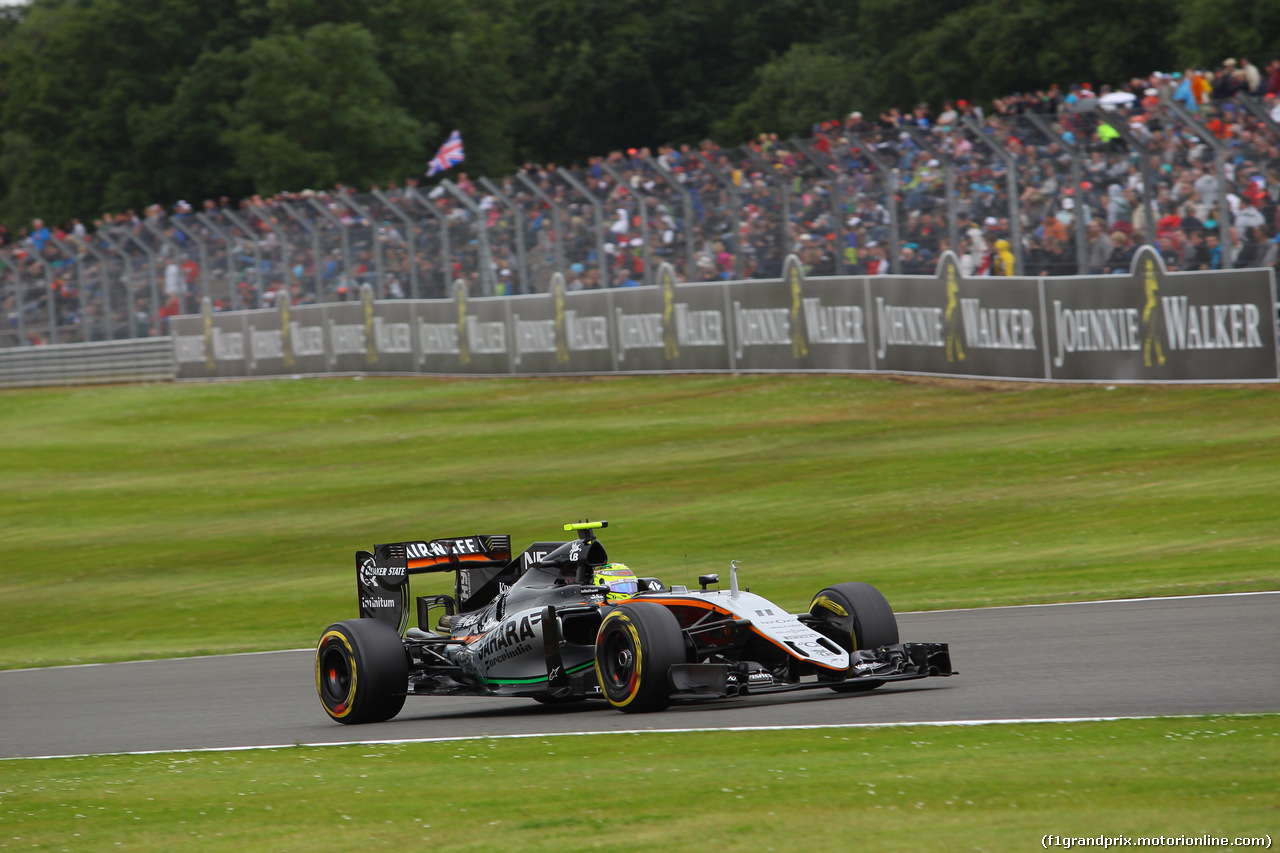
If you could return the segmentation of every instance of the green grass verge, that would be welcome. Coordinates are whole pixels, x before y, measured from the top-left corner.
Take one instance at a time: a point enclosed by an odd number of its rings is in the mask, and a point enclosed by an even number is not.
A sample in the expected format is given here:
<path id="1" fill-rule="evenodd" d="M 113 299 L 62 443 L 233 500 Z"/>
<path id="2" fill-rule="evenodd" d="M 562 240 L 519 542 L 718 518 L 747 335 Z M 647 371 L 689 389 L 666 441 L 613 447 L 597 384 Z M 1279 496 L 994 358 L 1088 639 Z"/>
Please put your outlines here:
<path id="1" fill-rule="evenodd" d="M 377 542 L 469 533 L 512 533 L 516 546 L 556 536 L 561 522 L 587 517 L 613 522 L 602 537 L 612 556 L 675 583 L 741 560 L 744 583 L 789 608 L 802 608 L 822 585 L 856 578 L 878 585 L 898 610 L 1147 595 L 1273 589 L 1279 587 L 1280 397 L 1273 388 L 1061 387 L 972 388 L 953 384 L 826 376 L 461 381 L 348 379 L 0 392 L 0 616 L 7 631 L 2 667 L 309 646 L 327 622 L 354 615 L 353 552 Z"/>
<path id="2" fill-rule="evenodd" d="M 361 746 L 0 762 L 0 849 L 89 851 L 106 850 L 298 851 L 371 849 L 506 850 L 917 850 L 1039 850 L 1042 836 L 1275 836 L 1280 797 L 1280 716 L 1238 716 L 1083 723 L 587 736 L 384 746 Z"/>

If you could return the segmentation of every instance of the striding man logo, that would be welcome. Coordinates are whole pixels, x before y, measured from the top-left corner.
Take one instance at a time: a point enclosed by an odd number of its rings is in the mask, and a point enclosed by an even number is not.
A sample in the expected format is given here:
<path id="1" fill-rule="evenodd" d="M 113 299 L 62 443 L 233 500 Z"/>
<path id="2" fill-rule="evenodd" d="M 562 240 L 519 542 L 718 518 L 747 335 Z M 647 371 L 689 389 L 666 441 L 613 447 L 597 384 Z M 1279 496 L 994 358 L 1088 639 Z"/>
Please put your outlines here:
<path id="1" fill-rule="evenodd" d="M 659 272 L 663 298 L 662 325 L 665 347 L 664 351 L 665 359 L 670 361 L 679 357 L 678 341 L 674 305 L 675 287 L 674 272 L 670 264 L 664 264 Z"/>
<path id="2" fill-rule="evenodd" d="M 964 361 L 965 357 L 962 341 L 962 315 L 960 309 L 958 296 L 959 290 L 957 266 L 949 257 L 944 269 L 947 300 L 944 315 L 944 328 L 946 332 L 946 358 L 949 363 Z"/>
<path id="3" fill-rule="evenodd" d="M 807 358 L 809 354 L 807 343 L 807 331 L 802 303 L 804 278 L 801 265 L 794 255 L 788 258 L 786 277 L 790 294 L 790 323 L 793 357 L 797 359 Z"/>
<path id="4" fill-rule="evenodd" d="M 211 372 L 215 372 L 217 368 L 213 337 L 213 308 L 211 300 L 207 297 L 202 300 L 201 314 L 202 312 L 205 356 L 206 367 Z"/>
<path id="5" fill-rule="evenodd" d="M 1143 356 L 1145 366 L 1151 367 L 1165 364 L 1166 360 L 1159 335 L 1158 322 L 1160 309 L 1157 297 L 1159 285 L 1155 269 L 1155 261 L 1148 257 L 1143 261 L 1145 302 L 1142 312 Z"/>
<path id="6" fill-rule="evenodd" d="M 554 332 L 556 359 L 557 364 L 564 364 L 569 361 L 569 357 L 565 311 L 565 286 L 564 277 L 557 272 L 552 279 L 552 294 L 554 301 Z"/>
<path id="7" fill-rule="evenodd" d="M 467 318 L 467 296 L 465 283 L 460 279 L 454 284 L 455 299 L 457 310 L 457 342 L 460 365 L 468 365 L 472 361 L 466 334 Z"/>
<path id="8" fill-rule="evenodd" d="M 374 325 L 374 297 L 372 287 L 366 283 L 361 289 L 361 295 L 364 317 L 364 331 L 366 347 L 366 365 L 372 365 L 377 363 L 378 357 Z"/>
<path id="9" fill-rule="evenodd" d="M 281 290 L 278 295 L 281 320 L 281 343 L 283 367 L 291 367 L 295 364 L 291 339 L 290 298 L 286 290 Z"/>

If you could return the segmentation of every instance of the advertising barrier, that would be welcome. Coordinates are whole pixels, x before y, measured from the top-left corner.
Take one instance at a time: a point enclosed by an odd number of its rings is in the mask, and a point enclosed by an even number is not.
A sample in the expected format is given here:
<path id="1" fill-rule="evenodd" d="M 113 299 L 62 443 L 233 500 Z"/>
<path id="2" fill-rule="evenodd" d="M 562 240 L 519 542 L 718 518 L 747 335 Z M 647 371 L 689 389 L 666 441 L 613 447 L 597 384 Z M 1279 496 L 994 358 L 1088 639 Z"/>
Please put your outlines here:
<path id="1" fill-rule="evenodd" d="M 1272 271 L 1264 269 L 1168 274 L 1158 254 L 1145 246 L 1136 254 L 1130 275 L 1050 278 L 963 277 L 955 254 L 945 253 L 936 276 L 807 277 L 798 258 L 788 257 L 782 279 L 679 284 L 670 265 L 661 266 L 654 286 L 571 292 L 557 273 L 547 294 L 472 299 L 459 282 L 451 299 L 377 301 L 366 284 L 358 301 L 214 314 L 206 301 L 203 314 L 172 319 L 175 379 L 356 373 L 502 376 L 533 376 L 673 372 L 882 372 L 1033 381 L 1138 382 L 1212 382 L 1275 381 L 1278 377 L 1276 304 Z"/>

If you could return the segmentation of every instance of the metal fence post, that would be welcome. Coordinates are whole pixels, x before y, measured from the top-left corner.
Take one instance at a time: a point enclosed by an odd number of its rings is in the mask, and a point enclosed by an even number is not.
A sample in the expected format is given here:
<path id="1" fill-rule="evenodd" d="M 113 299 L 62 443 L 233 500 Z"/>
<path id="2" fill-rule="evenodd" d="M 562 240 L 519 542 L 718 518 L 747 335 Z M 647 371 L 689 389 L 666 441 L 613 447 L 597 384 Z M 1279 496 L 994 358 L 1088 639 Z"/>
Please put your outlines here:
<path id="1" fill-rule="evenodd" d="M 906 126 L 905 130 L 921 149 L 939 161 L 944 166 L 946 202 L 947 232 L 951 249 L 959 254 L 959 239 L 956 206 L 955 177 L 954 162 L 950 155 L 931 139 L 928 132 L 920 128 Z"/>
<path id="2" fill-rule="evenodd" d="M 263 266 L 261 248 L 257 235 L 249 224 L 241 219 L 230 209 L 222 208 L 221 212 L 235 227 L 239 228 L 245 239 L 249 241 L 254 256 L 255 272 L 259 296 L 265 291 L 265 282 L 263 274 Z"/>
<path id="3" fill-rule="evenodd" d="M 39 263 L 43 269 L 45 284 L 47 316 L 49 331 L 49 344 L 57 344 L 56 335 L 56 308 L 53 290 L 52 270 L 51 266 L 42 256 L 42 251 L 34 248 L 29 254 Z"/>
<path id="4" fill-rule="evenodd" d="M 839 175 L 837 164 L 825 159 L 814 149 L 798 138 L 792 137 L 789 141 L 818 171 L 820 176 L 829 181 L 828 198 L 836 241 L 834 263 L 835 275 L 844 275 L 845 221 L 840 198 Z"/>
<path id="5" fill-rule="evenodd" d="M 876 152 L 873 146 L 859 136 L 850 136 L 854 144 L 881 175 L 884 190 L 887 194 L 887 208 L 889 215 L 890 255 L 890 267 L 893 274 L 900 274 L 901 264 L 900 254 L 901 246 L 899 227 L 899 215 L 897 202 L 898 182 L 896 170 Z"/>
<path id="6" fill-rule="evenodd" d="M 1216 138 L 1212 132 L 1201 124 L 1189 111 L 1168 96 L 1167 90 L 1162 105 L 1173 112 L 1182 122 L 1195 131 L 1198 137 L 1214 150 L 1215 176 L 1220 186 L 1220 202 L 1218 219 L 1219 237 L 1222 255 L 1222 269 L 1231 269 L 1234 265 L 1231 253 L 1229 207 L 1226 203 L 1227 185 L 1225 166 L 1228 150 L 1226 145 Z M 1239 235 L 1243 241 L 1244 235 Z"/>
<path id="7" fill-rule="evenodd" d="M 412 198 L 425 209 L 429 211 L 435 216 L 441 232 L 442 260 L 443 294 L 447 295 L 451 293 L 452 279 L 452 264 L 450 248 L 450 240 L 447 222 L 442 210 L 413 186 L 407 186 L 404 191 L 406 195 Z"/>
<path id="8" fill-rule="evenodd" d="M 348 286 L 354 292 L 355 286 L 351 261 L 349 232 L 345 223 L 329 209 L 327 205 L 312 197 L 306 201 L 327 220 L 338 228 L 342 247 L 344 276 Z"/>
<path id="9" fill-rule="evenodd" d="M 206 242 L 196 233 L 195 229 L 183 224 L 180 216 L 174 216 L 169 219 L 170 224 L 195 244 L 200 258 L 199 280 L 200 284 L 200 299 L 210 296 L 210 287 L 207 272 L 209 261 Z"/>
<path id="10" fill-rule="evenodd" d="M 196 214 L 197 219 L 203 223 L 221 239 L 226 249 L 226 260 L 225 264 L 228 280 L 228 310 L 234 310 L 236 301 L 236 272 L 234 266 L 234 240 L 229 231 L 224 230 L 214 219 L 212 215 L 203 212 Z"/>
<path id="11" fill-rule="evenodd" d="M 477 230 L 479 277 L 483 293 L 487 296 L 494 295 L 496 288 L 495 273 L 487 226 L 483 212 L 474 201 L 459 187 L 449 179 L 443 179 L 440 185 L 466 207 L 475 220 Z"/>
<path id="12" fill-rule="evenodd" d="M 141 224 L 160 241 L 173 249 L 175 264 L 181 257 L 181 247 L 167 235 L 162 231 L 143 219 Z M 158 309 L 155 320 L 157 330 L 156 334 L 159 334 L 159 320 Z M 185 295 L 185 283 L 180 281 L 180 293 Z M 179 274 L 181 277 L 180 267 L 179 263 Z M 166 289 L 166 299 L 168 294 Z"/>
<path id="13" fill-rule="evenodd" d="M 1155 213 L 1156 186 L 1150 163 L 1150 157 L 1157 153 L 1147 147 L 1129 128 L 1126 122 L 1114 120 L 1103 110 L 1097 110 L 1096 117 L 1111 126 L 1139 156 L 1141 173 L 1143 177 L 1143 201 L 1145 212 L 1144 232 L 1146 243 L 1157 248 Z M 1226 188 L 1225 183 L 1221 189 L 1222 197 L 1219 209 L 1221 215 L 1229 213 L 1226 203 Z M 1229 246 L 1223 246 L 1224 254 L 1229 251 Z"/>
<path id="14" fill-rule="evenodd" d="M 75 265 L 78 300 L 78 309 L 80 320 L 81 337 L 82 341 L 88 341 L 87 331 L 84 275 L 82 259 L 82 254 L 71 245 L 51 233 L 50 241 L 62 251 Z"/>
<path id="15" fill-rule="evenodd" d="M 780 201 L 780 238 L 779 247 L 784 257 L 792 253 L 793 243 L 791 232 L 790 201 L 790 188 L 785 177 L 781 177 L 769 162 L 748 143 L 739 147 L 760 172 L 767 185 L 777 185 Z"/>
<path id="16" fill-rule="evenodd" d="M 560 167 L 557 173 L 592 206 L 594 225 L 593 229 L 596 241 L 597 264 L 600 275 L 599 287 L 604 288 L 610 287 L 607 261 L 605 256 L 604 223 L 603 204 L 599 198 L 581 181 L 567 169 Z"/>
<path id="17" fill-rule="evenodd" d="M 132 304 L 135 294 L 131 287 L 133 275 L 131 259 L 121 243 L 117 243 L 106 229 L 97 232 L 97 236 L 106 242 L 106 244 L 122 258 L 122 281 L 126 302 L 125 307 L 127 328 L 130 339 L 138 337 L 136 313 Z M 103 309 L 109 311 L 109 304 Z"/>
<path id="18" fill-rule="evenodd" d="M 964 124 L 1005 163 L 1011 236 L 1015 261 L 1014 275 L 1025 275 L 1024 254 L 1022 234 L 1016 160 L 998 140 L 993 137 L 976 121 L 971 116 L 960 116 Z"/>
<path id="19" fill-rule="evenodd" d="M 641 284 L 651 284 L 652 273 L 651 246 L 648 225 L 648 213 L 645 196 L 637 189 L 630 186 L 624 175 L 611 164 L 602 161 L 600 164 L 603 170 L 608 173 L 619 187 L 636 200 L 637 216 L 640 222 L 642 246 L 643 271 Z"/>
<path id="20" fill-rule="evenodd" d="M 110 290 L 111 286 L 110 275 L 111 271 L 108 257 L 92 245 L 92 235 L 86 235 L 81 242 L 82 247 L 95 257 L 98 261 L 100 266 L 100 285 L 102 293 L 103 329 L 104 340 L 109 341 L 114 340 L 114 331 L 111 314 Z"/>
<path id="21" fill-rule="evenodd" d="M 141 249 L 147 257 L 148 267 L 148 283 L 150 291 L 152 312 L 150 317 L 153 330 L 158 319 L 159 307 L 159 288 L 157 278 L 155 250 L 146 244 L 142 239 L 125 228 L 118 229 L 126 239 L 130 240 Z"/>
<path id="22" fill-rule="evenodd" d="M 692 280 L 696 264 L 696 241 L 693 229 L 694 211 L 692 197 L 687 188 L 680 182 L 676 176 L 650 155 L 646 155 L 646 162 L 663 180 L 677 192 L 681 199 L 683 215 L 682 219 L 684 240 L 686 247 L 686 263 L 685 276 L 686 280 Z"/>
<path id="23" fill-rule="evenodd" d="M 292 270 L 292 245 L 287 235 L 270 216 L 270 209 L 254 208 L 254 215 L 273 232 L 281 244 L 280 258 L 283 269 L 282 282 L 291 299 L 293 279 Z"/>
<path id="24" fill-rule="evenodd" d="M 339 193 L 338 198 L 359 216 L 363 218 L 368 224 L 370 235 L 370 239 L 373 244 L 375 272 L 375 284 L 373 289 L 375 298 L 385 298 L 382 244 L 378 223 L 365 207 L 359 204 L 348 193 Z"/>
<path id="25" fill-rule="evenodd" d="M 18 336 L 16 346 L 20 347 L 27 345 L 25 327 L 24 290 L 22 284 L 22 278 L 21 263 L 18 258 L 16 250 L 11 252 L 8 261 L 14 273 L 14 299 L 17 317 L 17 326 Z"/>
<path id="26" fill-rule="evenodd" d="M 281 200 L 279 207 L 311 236 L 314 277 L 314 293 L 318 299 L 323 289 L 323 275 L 322 252 L 319 230 L 313 220 L 307 220 L 296 211 L 290 203 Z"/>
<path id="27" fill-rule="evenodd" d="M 566 270 L 565 258 L 563 248 L 563 216 L 559 204 L 524 172 L 519 172 L 514 176 L 529 189 L 551 209 L 553 220 L 553 239 L 556 270 L 563 275 Z"/>
<path id="28" fill-rule="evenodd" d="M 1083 215 L 1084 208 L 1082 190 L 1083 164 L 1079 147 L 1068 142 L 1065 137 L 1055 131 L 1045 118 L 1032 112 L 1028 112 L 1024 115 L 1034 126 L 1050 140 L 1057 143 L 1071 157 L 1071 174 L 1075 207 L 1074 220 L 1076 239 L 1077 275 L 1089 274 L 1088 260 L 1087 233 Z"/>
<path id="29" fill-rule="evenodd" d="M 1275 121 L 1264 107 L 1255 99 L 1245 95 L 1237 95 L 1233 100 L 1247 110 L 1263 123 L 1276 137 L 1280 140 L 1280 124 Z"/>
<path id="30" fill-rule="evenodd" d="M 529 292 L 526 264 L 525 232 L 525 223 L 523 210 L 492 181 L 488 178 L 483 176 L 479 178 L 480 183 L 513 212 L 516 228 L 517 269 L 520 293 L 524 294 Z"/>
<path id="31" fill-rule="evenodd" d="M 743 276 L 743 257 L 740 220 L 742 204 L 740 192 L 729 177 L 724 175 L 710 160 L 700 152 L 690 150 L 691 156 L 699 161 L 730 196 L 731 218 L 733 233 L 731 242 L 733 247 L 734 265 L 733 279 L 740 280 Z"/>
<path id="32" fill-rule="evenodd" d="M 419 295 L 417 259 L 417 242 L 416 227 L 411 217 L 392 201 L 390 197 L 377 188 L 373 188 L 371 192 L 377 198 L 405 225 L 408 237 L 409 253 L 409 270 L 410 298 L 417 299 Z"/>

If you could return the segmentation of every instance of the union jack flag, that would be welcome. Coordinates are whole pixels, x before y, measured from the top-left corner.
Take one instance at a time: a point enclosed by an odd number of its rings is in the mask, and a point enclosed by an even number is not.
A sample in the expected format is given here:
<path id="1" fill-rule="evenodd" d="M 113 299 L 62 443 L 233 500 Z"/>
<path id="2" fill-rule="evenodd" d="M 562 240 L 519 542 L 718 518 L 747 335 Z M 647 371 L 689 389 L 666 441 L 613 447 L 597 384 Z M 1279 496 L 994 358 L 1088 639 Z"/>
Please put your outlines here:
<path id="1" fill-rule="evenodd" d="M 433 176 L 463 162 L 465 158 L 462 139 L 459 130 L 454 130 L 432 159 L 427 172 L 428 177 Z"/>

